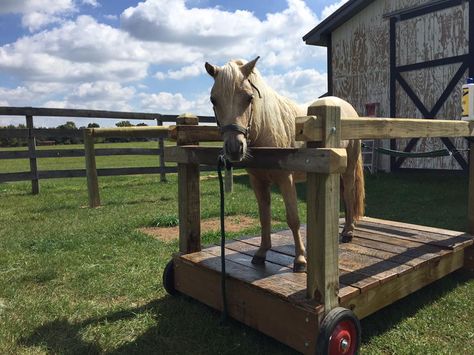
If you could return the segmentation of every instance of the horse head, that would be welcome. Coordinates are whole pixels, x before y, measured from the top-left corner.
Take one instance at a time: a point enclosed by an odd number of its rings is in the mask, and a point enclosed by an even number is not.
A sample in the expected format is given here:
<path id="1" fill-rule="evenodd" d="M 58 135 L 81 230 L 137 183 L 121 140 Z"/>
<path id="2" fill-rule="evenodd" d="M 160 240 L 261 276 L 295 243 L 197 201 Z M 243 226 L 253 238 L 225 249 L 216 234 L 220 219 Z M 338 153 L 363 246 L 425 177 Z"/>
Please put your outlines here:
<path id="1" fill-rule="evenodd" d="M 259 58 L 258 57 L 248 63 L 241 60 L 232 61 L 221 67 L 217 67 L 206 62 L 205 67 L 209 75 L 214 78 L 214 84 L 211 90 L 211 94 L 210 99 L 213 107 L 217 122 L 223 135 L 224 144 L 223 149 L 227 159 L 234 162 L 242 161 L 245 157 L 247 153 L 248 139 L 248 134 L 253 115 L 255 94 L 259 94 L 258 90 L 251 81 L 251 75 Z"/>

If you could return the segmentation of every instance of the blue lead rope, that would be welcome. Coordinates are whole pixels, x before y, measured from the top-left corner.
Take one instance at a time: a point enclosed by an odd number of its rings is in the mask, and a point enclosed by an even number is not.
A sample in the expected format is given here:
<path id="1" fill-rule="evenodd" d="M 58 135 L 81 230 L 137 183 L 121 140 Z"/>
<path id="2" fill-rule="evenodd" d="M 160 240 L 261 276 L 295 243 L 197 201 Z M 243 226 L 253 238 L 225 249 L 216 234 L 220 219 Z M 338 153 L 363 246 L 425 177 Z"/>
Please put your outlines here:
<path id="1" fill-rule="evenodd" d="M 226 324 L 228 317 L 228 312 L 226 292 L 226 276 L 225 253 L 225 227 L 224 223 L 225 211 L 224 186 L 222 174 L 222 168 L 231 169 L 231 163 L 225 159 L 224 155 L 220 155 L 218 158 L 218 163 L 217 170 L 219 179 L 220 195 L 220 217 L 221 239 L 221 279 L 222 301 L 222 305 L 221 324 Z"/>

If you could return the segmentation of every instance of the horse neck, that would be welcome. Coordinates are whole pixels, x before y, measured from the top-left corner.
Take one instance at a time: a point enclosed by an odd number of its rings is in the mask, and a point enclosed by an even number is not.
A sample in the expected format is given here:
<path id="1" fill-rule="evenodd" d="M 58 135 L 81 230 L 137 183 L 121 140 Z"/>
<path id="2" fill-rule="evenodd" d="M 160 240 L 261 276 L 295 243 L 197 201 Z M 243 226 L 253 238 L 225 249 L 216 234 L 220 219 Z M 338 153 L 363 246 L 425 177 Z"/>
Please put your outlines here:
<path id="1" fill-rule="evenodd" d="M 290 147 L 294 146 L 295 140 L 295 117 L 304 114 L 303 110 L 295 103 L 277 93 L 272 89 L 263 83 L 259 89 L 263 97 L 254 100 L 254 104 L 252 122 L 250 128 L 250 136 L 251 146 L 260 147 L 258 146 L 277 147 Z"/>

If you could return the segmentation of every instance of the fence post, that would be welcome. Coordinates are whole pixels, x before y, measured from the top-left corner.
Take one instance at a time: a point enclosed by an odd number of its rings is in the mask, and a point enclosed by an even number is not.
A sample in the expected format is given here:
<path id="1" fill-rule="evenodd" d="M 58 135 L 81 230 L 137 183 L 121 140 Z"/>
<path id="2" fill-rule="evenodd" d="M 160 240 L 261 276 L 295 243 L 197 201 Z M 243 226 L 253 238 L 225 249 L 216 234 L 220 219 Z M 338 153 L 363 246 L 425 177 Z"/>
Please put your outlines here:
<path id="1" fill-rule="evenodd" d="M 160 166 L 160 171 L 161 169 L 160 176 L 160 181 L 162 182 L 166 182 L 165 162 L 164 147 L 164 139 L 163 137 L 159 137 L 159 146 L 160 154 L 159 152 Z M 163 122 L 161 119 L 157 118 L 157 126 L 163 126 Z"/>
<path id="2" fill-rule="evenodd" d="M 36 140 L 33 131 L 34 127 L 33 122 L 33 115 L 26 115 L 26 123 L 28 130 L 28 143 L 29 159 L 31 176 L 32 188 L 32 194 L 34 195 L 39 194 L 39 178 L 37 166 L 36 153 Z"/>
<path id="3" fill-rule="evenodd" d="M 179 213 L 179 249 L 181 253 L 189 253 L 201 250 L 200 199 L 200 173 L 199 164 L 186 164 L 178 163 L 177 172 L 178 170 L 178 191 Z M 184 114 L 177 117 L 177 125 L 198 125 L 198 117 L 190 114 Z M 196 142 L 191 142 L 180 139 L 178 135 L 177 145 L 196 144 Z"/>
<path id="4" fill-rule="evenodd" d="M 338 224 L 339 217 L 340 181 L 339 174 L 327 174 L 307 173 L 307 255 L 308 259 L 307 272 L 307 296 L 324 304 L 326 313 L 339 305 L 338 295 L 339 283 L 338 244 L 339 239 Z M 309 106 L 307 115 L 314 115 L 322 118 L 323 130 L 323 136 L 320 146 L 340 148 L 341 133 L 340 108 L 336 106 Z M 309 142 L 308 146 L 315 145 L 315 142 Z"/>
<path id="5" fill-rule="evenodd" d="M 89 203 L 89 207 L 93 208 L 100 206 L 100 200 L 97 171 L 96 165 L 93 129 L 84 129 L 84 147 L 85 161 L 87 182 Z"/>

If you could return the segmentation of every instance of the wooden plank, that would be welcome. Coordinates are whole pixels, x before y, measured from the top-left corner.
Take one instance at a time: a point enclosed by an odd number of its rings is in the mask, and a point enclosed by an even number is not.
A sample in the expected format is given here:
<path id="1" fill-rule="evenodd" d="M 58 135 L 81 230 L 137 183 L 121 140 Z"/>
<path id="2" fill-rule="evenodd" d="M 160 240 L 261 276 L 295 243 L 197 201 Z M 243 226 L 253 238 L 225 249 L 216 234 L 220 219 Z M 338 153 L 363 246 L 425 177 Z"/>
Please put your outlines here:
<path id="1" fill-rule="evenodd" d="M 187 142 L 222 141 L 222 136 L 219 128 L 214 126 L 170 126 L 169 138 L 176 141 Z"/>
<path id="2" fill-rule="evenodd" d="M 425 232 L 418 230 L 408 229 L 404 227 L 397 227 L 388 222 L 376 223 L 372 222 L 368 223 L 364 220 L 360 220 L 358 225 L 361 230 L 371 230 L 377 233 L 380 232 L 399 238 L 406 240 L 413 240 L 421 243 L 434 245 L 446 249 L 454 249 L 463 248 L 473 244 L 474 242 L 472 236 L 462 232 L 455 232 L 450 235 L 442 234 L 438 234 L 430 232 Z"/>
<path id="3" fill-rule="evenodd" d="M 468 137 L 474 135 L 474 123 L 466 121 L 454 120 L 433 120 L 409 118 L 380 118 L 360 117 L 356 119 L 350 118 L 345 118 L 341 119 L 341 126 L 342 128 L 341 139 L 345 140 L 352 139 L 381 139 L 402 138 L 425 137 Z M 296 140 L 305 141 L 322 141 L 322 118 L 313 116 L 296 117 Z"/>
<path id="4" fill-rule="evenodd" d="M 229 315 L 235 319 L 305 354 L 314 354 L 318 330 L 322 316 L 315 311 L 311 311 L 286 301 L 247 283 L 241 281 L 234 278 L 227 278 L 227 298 Z M 220 273 L 209 269 L 182 257 L 177 257 L 175 261 L 175 286 L 177 290 L 200 301 L 217 310 L 222 310 L 220 278 Z M 234 263 L 229 262 L 228 270 L 231 270 Z"/>
<path id="5" fill-rule="evenodd" d="M 85 163 L 87 182 L 89 207 L 94 208 L 100 206 L 100 195 L 98 181 L 98 177 L 96 165 L 95 152 L 94 142 L 93 131 L 92 129 L 85 129 L 84 132 L 84 141 Z"/>
<path id="6" fill-rule="evenodd" d="M 25 128 L 0 128 L 0 138 L 28 138 L 29 134 L 29 130 Z"/>
<path id="7" fill-rule="evenodd" d="M 285 267 L 286 272 L 293 272 L 293 264 L 294 258 L 287 255 L 269 250 L 266 258 L 265 269 L 272 270 L 273 265 L 276 265 Z M 251 263 L 251 259 L 256 251 L 258 246 L 249 243 L 245 240 L 238 240 L 226 244 L 226 248 L 238 252 L 247 256 L 248 257 L 247 261 L 250 265 L 247 266 L 257 268 L 260 266 L 255 266 Z M 359 293 L 360 289 L 350 284 L 344 282 L 341 276 L 338 295 L 340 300 L 350 298 Z M 305 294 L 306 284 L 306 277 L 301 274 L 296 277 L 301 287 L 301 291 Z M 276 269 L 274 273 L 279 273 Z"/>
<path id="8" fill-rule="evenodd" d="M 256 147 L 251 149 L 251 157 L 241 162 L 232 163 L 234 167 L 240 168 L 280 169 L 292 171 L 302 171 L 318 173 L 340 173 L 346 170 L 347 162 L 346 149 L 334 148 L 270 148 Z M 217 157 L 221 154 L 222 148 L 216 147 L 208 147 L 190 146 L 187 145 L 178 147 L 169 147 L 165 148 L 165 159 L 172 162 L 201 164 L 214 166 L 217 165 Z"/>
<path id="9" fill-rule="evenodd" d="M 92 110 L 76 109 L 50 108 L 21 107 L 0 107 L 0 115 L 17 115 L 21 116 L 25 115 L 40 116 L 65 117 L 78 117 L 101 118 L 126 119 L 153 120 L 162 116 L 158 113 L 121 112 L 117 111 Z"/>
<path id="10" fill-rule="evenodd" d="M 36 157 L 36 138 L 32 132 L 34 127 L 33 122 L 33 117 L 30 115 L 26 115 L 26 125 L 29 131 L 28 142 L 29 161 L 31 174 L 32 192 L 33 195 L 39 194 L 39 180 L 37 164 Z"/>
<path id="11" fill-rule="evenodd" d="M 1 173 L 0 176 L 0 183 L 9 182 L 22 181 L 31 180 L 32 175 L 30 171 L 26 172 L 22 172 L 8 173 Z"/>
<path id="12" fill-rule="evenodd" d="M 340 288 L 338 293 L 339 301 L 349 298 L 358 293 L 353 287 L 363 292 L 369 288 L 375 287 L 379 284 L 379 280 L 351 271 L 339 268 L 340 274 Z M 283 244 L 276 248 L 281 251 L 275 251 L 273 245 L 271 250 L 267 251 L 267 256 L 266 260 L 273 263 L 292 268 L 295 254 L 294 251 L 294 247 L 291 247 L 287 244 Z M 242 244 L 248 244 L 248 249 L 239 245 L 239 251 L 252 256 L 259 246 L 260 244 L 260 237 L 255 237 L 238 240 Z M 233 243 L 232 244 L 227 247 L 236 250 Z M 276 241 L 272 234 L 272 244 Z"/>
<path id="13" fill-rule="evenodd" d="M 324 304 L 326 314 L 332 309 L 338 306 L 339 264 L 338 242 L 339 210 L 340 206 L 339 197 L 340 176 L 336 174 L 327 174 L 307 173 L 307 180 L 307 296 Z M 323 118 L 322 125 L 322 140 L 321 147 L 326 148 L 339 148 L 341 139 L 341 111 L 339 106 L 325 106 L 317 107 L 309 106 L 308 114 L 317 115 Z"/>
<path id="14" fill-rule="evenodd" d="M 161 153 L 160 149 L 136 148 L 101 148 L 96 150 L 95 148 L 96 156 L 104 156 L 127 155 L 157 155 Z M 50 158 L 73 157 L 84 157 L 84 149 L 48 149 L 46 150 L 36 150 L 36 158 Z M 20 159 L 29 157 L 29 152 L 24 150 L 19 150 L 17 151 L 0 151 L 0 159 Z"/>
<path id="15" fill-rule="evenodd" d="M 459 236 L 460 234 L 464 234 L 464 232 L 445 229 L 433 227 L 414 224 L 403 222 L 386 220 L 372 217 L 365 216 L 362 221 L 389 225 L 391 226 L 409 229 L 439 234 L 443 234 L 451 236 Z"/>
<path id="16" fill-rule="evenodd" d="M 360 294 L 348 301 L 341 304 L 342 307 L 346 307 L 352 309 L 358 318 L 361 319 L 390 304 L 445 276 L 450 273 L 462 267 L 464 259 L 464 250 L 460 250 L 452 253 L 446 254 L 433 266 L 431 263 L 422 265 L 421 267 L 392 280 L 376 288 Z"/>
<path id="17" fill-rule="evenodd" d="M 139 127 L 128 127 L 106 128 L 92 128 L 92 137 L 121 137 L 132 138 L 130 137 L 139 138 L 168 138 L 169 126 L 141 126 Z"/>
<path id="18" fill-rule="evenodd" d="M 77 129 L 66 129 L 46 128 L 37 128 L 33 130 L 33 134 L 37 137 L 59 138 L 68 137 L 83 138 L 83 130 Z"/>
<path id="19" fill-rule="evenodd" d="M 467 230 L 472 236 L 474 233 L 474 142 L 470 140 L 469 145 L 470 152 L 469 157 L 469 173 L 468 194 L 468 211 Z M 472 6 L 472 3 L 469 5 Z"/>

